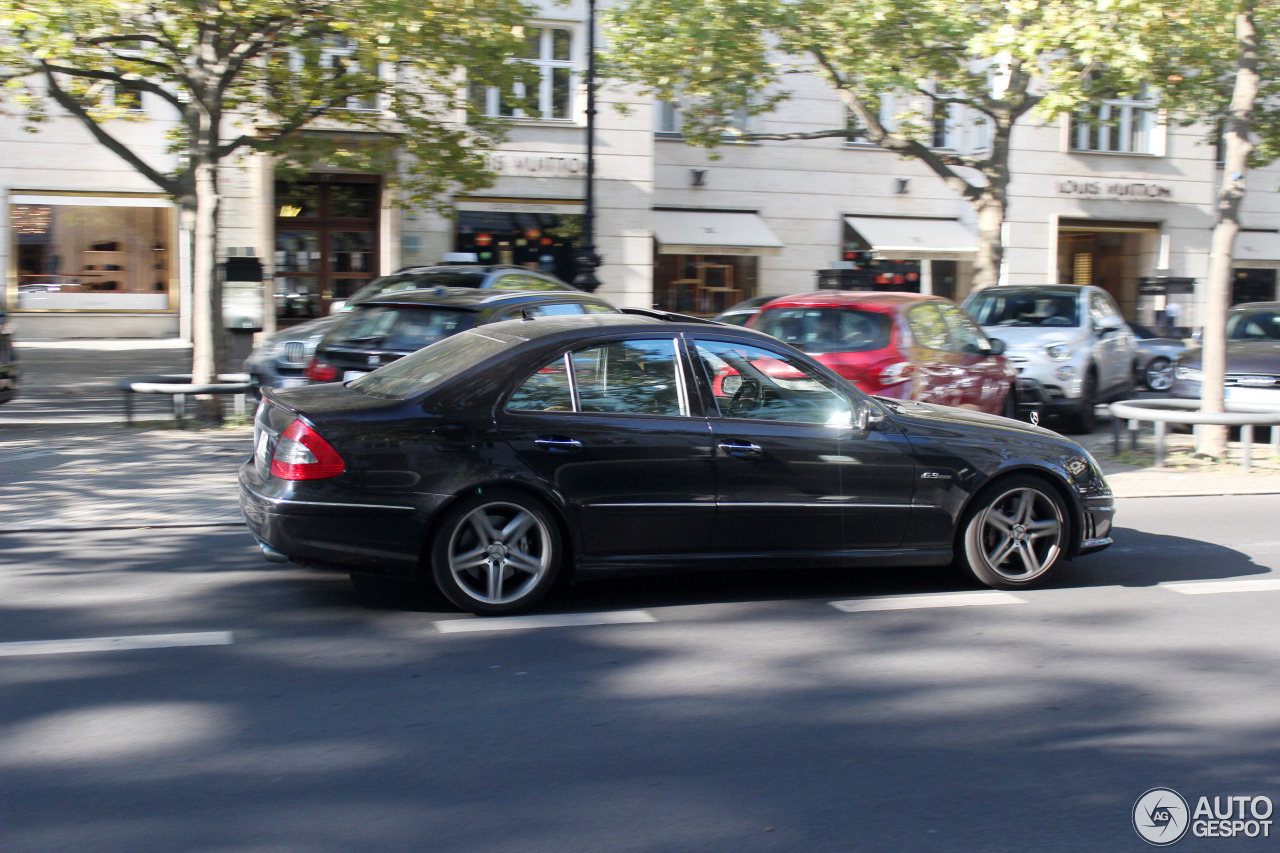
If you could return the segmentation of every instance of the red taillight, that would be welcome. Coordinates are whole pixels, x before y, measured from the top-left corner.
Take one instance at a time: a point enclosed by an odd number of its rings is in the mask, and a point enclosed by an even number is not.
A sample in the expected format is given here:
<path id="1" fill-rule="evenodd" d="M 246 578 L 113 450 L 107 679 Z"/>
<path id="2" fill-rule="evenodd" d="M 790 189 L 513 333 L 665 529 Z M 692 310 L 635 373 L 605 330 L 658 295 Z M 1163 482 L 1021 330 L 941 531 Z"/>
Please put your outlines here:
<path id="1" fill-rule="evenodd" d="M 878 379 L 882 386 L 887 386 L 910 380 L 916 371 L 912 363 L 903 361 L 889 364 L 881 370 Z"/>
<path id="2" fill-rule="evenodd" d="M 336 367 L 320 361 L 313 356 L 304 371 L 304 376 L 308 379 L 317 382 L 332 382 L 338 379 L 339 373 Z"/>
<path id="3" fill-rule="evenodd" d="M 313 429 L 301 420 L 294 420 L 278 438 L 270 468 L 272 476 L 286 480 L 312 480 L 337 476 L 345 470 L 345 463 L 332 446 Z"/>

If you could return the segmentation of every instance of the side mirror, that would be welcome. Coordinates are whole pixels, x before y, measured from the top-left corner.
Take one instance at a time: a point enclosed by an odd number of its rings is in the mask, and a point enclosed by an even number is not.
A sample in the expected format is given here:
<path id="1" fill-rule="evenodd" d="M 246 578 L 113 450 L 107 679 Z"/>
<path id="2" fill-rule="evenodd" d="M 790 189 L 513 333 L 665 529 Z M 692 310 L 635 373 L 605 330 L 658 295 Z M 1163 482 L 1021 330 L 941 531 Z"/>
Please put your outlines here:
<path id="1" fill-rule="evenodd" d="M 1097 330 L 1102 335 L 1114 334 L 1124 327 L 1123 321 L 1115 317 L 1108 316 L 1099 319 L 1096 323 Z"/>
<path id="2" fill-rule="evenodd" d="M 865 432 L 877 429 L 884 421 L 884 414 L 871 402 L 856 399 L 852 401 L 855 408 L 855 426 L 858 431 Z"/>
<path id="3" fill-rule="evenodd" d="M 1006 350 L 1006 346 L 1003 340 L 994 338 L 989 339 L 989 346 L 988 353 L 992 355 L 1002 355 Z"/>

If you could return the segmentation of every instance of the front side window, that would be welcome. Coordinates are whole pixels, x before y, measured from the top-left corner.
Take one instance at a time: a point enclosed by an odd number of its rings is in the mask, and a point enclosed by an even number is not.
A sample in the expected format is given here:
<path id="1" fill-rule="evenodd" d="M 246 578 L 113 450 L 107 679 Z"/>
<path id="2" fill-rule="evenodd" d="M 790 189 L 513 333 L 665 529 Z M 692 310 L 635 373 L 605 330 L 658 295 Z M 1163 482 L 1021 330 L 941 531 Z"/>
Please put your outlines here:
<path id="1" fill-rule="evenodd" d="M 610 342 L 576 351 L 552 360 L 524 380 L 508 400 L 507 409 L 515 411 L 572 411 L 592 413 L 688 416 L 687 396 L 684 392 L 677 342 L 672 338 Z"/>
<path id="2" fill-rule="evenodd" d="M 918 345 L 930 349 L 939 351 L 948 349 L 948 336 L 946 324 L 939 309 L 939 304 L 927 302 L 911 308 L 907 313 L 907 320 L 913 338 Z"/>
<path id="3" fill-rule="evenodd" d="M 1153 102 L 1144 98 L 1129 99 L 1110 99 L 1084 108 L 1071 119 L 1070 134 L 1070 148 L 1076 151 L 1144 154 L 1155 154 L 1153 142 L 1156 119 L 1156 109 Z"/>
<path id="4" fill-rule="evenodd" d="M 987 353 L 990 349 L 990 341 L 969 315 L 959 308 L 949 303 L 937 303 L 948 331 L 949 349 L 954 352 L 969 354 Z"/>
<path id="5" fill-rule="evenodd" d="M 698 340 L 695 345 L 698 359 L 711 386 L 719 414 L 722 418 L 785 421 L 832 426 L 847 426 L 851 424 L 852 410 L 849 399 L 834 388 L 824 375 L 788 356 L 750 345 L 713 340 Z"/>
<path id="6" fill-rule="evenodd" d="M 504 92 L 496 87 L 474 86 L 471 91 L 472 105 L 485 115 L 543 120 L 568 120 L 572 114 L 572 96 L 576 81 L 572 61 L 573 32 L 566 27 L 526 27 L 525 54 L 510 60 L 528 66 L 528 71 L 521 74 L 512 92 Z"/>

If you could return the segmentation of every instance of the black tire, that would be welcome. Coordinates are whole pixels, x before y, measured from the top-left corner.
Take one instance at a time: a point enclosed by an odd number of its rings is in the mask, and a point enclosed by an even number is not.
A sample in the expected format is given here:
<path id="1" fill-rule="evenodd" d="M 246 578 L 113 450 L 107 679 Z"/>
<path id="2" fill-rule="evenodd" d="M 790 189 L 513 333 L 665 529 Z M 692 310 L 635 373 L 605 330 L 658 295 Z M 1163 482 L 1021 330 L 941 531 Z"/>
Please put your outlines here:
<path id="1" fill-rule="evenodd" d="M 1075 434 L 1091 434 L 1095 425 L 1095 409 L 1097 402 L 1097 381 L 1095 373 L 1091 367 L 1086 375 L 1080 408 L 1066 416 L 1066 431 Z"/>
<path id="2" fill-rule="evenodd" d="M 430 546 L 431 572 L 440 591 L 455 605 L 464 610 L 481 615 L 510 614 L 531 608 L 550 590 L 563 562 L 562 537 L 553 515 L 543 502 L 521 492 L 499 489 L 487 490 L 462 500 L 445 513 Z"/>
<path id="3" fill-rule="evenodd" d="M 1143 382 L 1149 390 L 1160 392 L 1167 391 L 1171 388 L 1174 379 L 1172 362 L 1168 358 L 1160 356 L 1148 363 L 1143 373 Z"/>
<path id="4" fill-rule="evenodd" d="M 991 484 L 975 497 L 962 525 L 957 546 L 956 563 L 968 569 L 983 585 L 999 589 L 1021 589 L 1040 583 L 1060 561 L 1066 547 L 1069 526 L 1065 504 L 1054 488 L 1042 480 L 1027 476 L 1015 476 Z"/>
<path id="5" fill-rule="evenodd" d="M 1017 390 L 1016 384 L 1011 384 L 1006 395 L 1001 412 L 1001 416 L 1012 419 L 1018 419 L 1019 415 L 1019 410 Z"/>

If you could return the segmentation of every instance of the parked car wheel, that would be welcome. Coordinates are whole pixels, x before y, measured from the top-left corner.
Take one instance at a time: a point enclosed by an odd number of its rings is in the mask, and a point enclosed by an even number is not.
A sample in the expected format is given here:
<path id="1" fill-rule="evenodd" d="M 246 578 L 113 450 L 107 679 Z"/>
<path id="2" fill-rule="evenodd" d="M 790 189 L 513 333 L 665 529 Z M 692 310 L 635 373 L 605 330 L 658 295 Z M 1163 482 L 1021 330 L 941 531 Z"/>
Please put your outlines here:
<path id="1" fill-rule="evenodd" d="M 1173 383 L 1174 375 L 1173 363 L 1168 358 L 1157 357 L 1148 364 L 1144 373 L 1144 382 L 1150 390 L 1162 392 L 1170 389 Z"/>
<path id="2" fill-rule="evenodd" d="M 453 604 L 465 610 L 482 615 L 495 615 L 526 609 L 544 596 L 553 584 L 560 568 L 563 551 L 559 529 L 549 510 L 539 500 L 518 492 L 496 490 L 483 492 L 460 502 L 443 519 L 433 542 L 431 557 L 433 575 L 440 590 Z"/>
<path id="3" fill-rule="evenodd" d="M 976 497 L 963 533 L 963 557 L 968 568 L 980 582 L 988 586 L 1003 589 L 1016 589 L 1030 586 L 1043 578 L 1060 559 L 1066 536 L 1066 514 L 1062 499 L 1043 481 L 1028 477 L 1014 477 L 994 484 Z"/>

